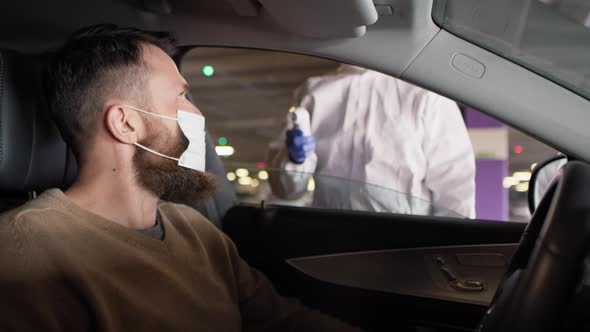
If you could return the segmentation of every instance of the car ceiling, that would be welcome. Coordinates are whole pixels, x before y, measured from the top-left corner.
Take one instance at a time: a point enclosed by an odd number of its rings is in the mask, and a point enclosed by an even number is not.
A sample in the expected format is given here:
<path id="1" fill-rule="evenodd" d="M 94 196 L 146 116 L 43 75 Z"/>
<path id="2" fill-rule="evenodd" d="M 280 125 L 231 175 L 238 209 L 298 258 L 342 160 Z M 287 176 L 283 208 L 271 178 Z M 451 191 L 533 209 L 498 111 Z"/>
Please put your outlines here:
<path id="1" fill-rule="evenodd" d="M 376 23 L 368 26 L 366 34 L 358 38 L 317 38 L 304 36 L 285 28 L 277 17 L 269 14 L 262 4 L 256 16 L 248 15 L 243 6 L 253 3 L 247 0 L 203 1 L 177 0 L 113 0 L 109 1 L 69 0 L 47 1 L 20 0 L 0 3 L 0 47 L 29 52 L 43 52 L 56 47 L 72 32 L 81 27 L 99 23 L 114 23 L 119 25 L 174 32 L 182 45 L 198 45 L 248 47 L 302 53 L 365 66 L 412 82 L 474 107 L 511 124 L 563 151 L 571 153 L 583 159 L 590 160 L 590 145 L 584 144 L 590 138 L 584 124 L 590 122 L 590 112 L 586 112 L 588 101 L 525 69 L 441 30 L 431 19 L 432 1 L 383 0 L 375 1 L 392 9 L 392 15 L 381 15 Z M 487 75 L 476 81 L 450 68 L 449 64 L 453 55 L 458 53 L 466 54 L 485 65 Z M 323 0 L 332 4 L 334 15 L 340 8 L 334 0 Z M 474 1 L 472 5 L 476 6 L 480 1 Z M 513 95 L 507 96 L 509 90 Z"/>

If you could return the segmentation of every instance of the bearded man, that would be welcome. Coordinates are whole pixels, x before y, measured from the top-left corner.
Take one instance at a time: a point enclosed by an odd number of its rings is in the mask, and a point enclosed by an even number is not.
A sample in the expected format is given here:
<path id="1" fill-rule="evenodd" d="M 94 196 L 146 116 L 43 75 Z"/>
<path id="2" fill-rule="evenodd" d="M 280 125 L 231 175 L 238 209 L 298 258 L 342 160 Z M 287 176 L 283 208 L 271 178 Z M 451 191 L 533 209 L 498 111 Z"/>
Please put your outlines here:
<path id="1" fill-rule="evenodd" d="M 102 25 L 83 29 L 72 36 L 56 54 L 48 69 L 48 95 L 51 113 L 65 140 L 72 148 L 79 166 L 79 176 L 68 190 L 51 189 L 25 205 L 2 215 L 0 222 L 0 242 L 4 245 L 0 252 L 0 295 L 0 331 L 336 331 L 357 330 L 337 320 L 306 308 L 297 301 L 279 296 L 265 277 L 242 261 L 232 241 L 191 207 L 168 202 L 197 203 L 209 197 L 215 190 L 215 176 L 205 172 L 205 142 L 204 119 L 200 112 L 187 98 L 188 86 L 171 57 L 174 53 L 174 40 L 167 34 Z"/>

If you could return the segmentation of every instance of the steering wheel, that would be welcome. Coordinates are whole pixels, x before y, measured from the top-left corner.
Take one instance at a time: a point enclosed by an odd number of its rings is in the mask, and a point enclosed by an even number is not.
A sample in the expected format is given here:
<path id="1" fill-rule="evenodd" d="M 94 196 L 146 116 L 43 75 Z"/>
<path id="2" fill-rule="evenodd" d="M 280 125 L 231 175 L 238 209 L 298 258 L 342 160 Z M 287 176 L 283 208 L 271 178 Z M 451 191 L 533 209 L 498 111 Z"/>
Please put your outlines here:
<path id="1" fill-rule="evenodd" d="M 575 161 L 565 165 L 556 176 L 532 217 L 531 221 L 523 235 L 502 282 L 492 302 L 479 327 L 479 332 L 533 331 L 538 332 L 560 330 L 560 325 L 564 320 L 568 308 L 582 280 L 584 271 L 584 260 L 590 247 L 590 165 Z"/>

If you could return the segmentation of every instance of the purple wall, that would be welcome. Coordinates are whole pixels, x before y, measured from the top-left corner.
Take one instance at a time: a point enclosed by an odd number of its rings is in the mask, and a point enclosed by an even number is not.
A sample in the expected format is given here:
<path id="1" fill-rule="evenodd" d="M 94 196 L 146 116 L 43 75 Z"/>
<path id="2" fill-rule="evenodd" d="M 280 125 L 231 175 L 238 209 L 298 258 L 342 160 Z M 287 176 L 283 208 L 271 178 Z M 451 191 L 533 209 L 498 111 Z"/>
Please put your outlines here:
<path id="1" fill-rule="evenodd" d="M 508 174 L 509 165 L 507 159 L 476 159 L 476 218 L 480 219 L 499 220 L 504 221 L 509 219 L 509 195 L 508 190 L 503 187 L 503 180 Z M 469 129 L 475 129 L 500 128 L 505 127 L 504 124 L 484 114 L 472 109 L 466 108 L 464 114 L 466 125 Z"/>
<path id="2" fill-rule="evenodd" d="M 504 188 L 502 184 L 504 177 L 508 176 L 508 160 L 499 160 L 483 159 L 476 161 L 476 214 L 478 219 L 502 220 L 503 221 L 508 220 L 509 214 L 509 203 L 508 190 Z"/>
<path id="3" fill-rule="evenodd" d="M 475 110 L 467 107 L 464 111 L 464 117 L 467 128 L 500 128 L 505 126 L 503 123 L 493 118 Z"/>

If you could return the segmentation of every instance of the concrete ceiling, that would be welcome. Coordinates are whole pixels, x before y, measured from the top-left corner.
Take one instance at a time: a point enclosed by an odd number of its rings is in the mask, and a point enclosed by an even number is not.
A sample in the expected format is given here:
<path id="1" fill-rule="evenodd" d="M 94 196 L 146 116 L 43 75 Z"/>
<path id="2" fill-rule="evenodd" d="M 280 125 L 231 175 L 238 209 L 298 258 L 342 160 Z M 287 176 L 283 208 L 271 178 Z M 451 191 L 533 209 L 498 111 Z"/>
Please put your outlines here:
<path id="1" fill-rule="evenodd" d="M 223 136 L 228 138 L 229 144 L 235 148 L 236 154 L 226 161 L 252 163 L 265 161 L 267 144 L 278 134 L 292 102 L 293 91 L 310 76 L 320 75 L 337 68 L 338 63 L 318 58 L 287 53 L 241 49 L 197 48 L 186 55 L 182 64 L 182 71 L 191 88 L 191 94 L 196 104 L 206 117 L 208 129 L 215 138 Z M 202 73 L 202 67 L 209 64 L 215 68 L 215 74 L 207 79 Z"/>

